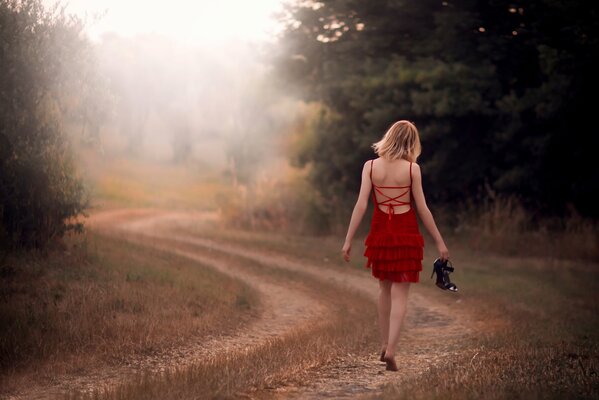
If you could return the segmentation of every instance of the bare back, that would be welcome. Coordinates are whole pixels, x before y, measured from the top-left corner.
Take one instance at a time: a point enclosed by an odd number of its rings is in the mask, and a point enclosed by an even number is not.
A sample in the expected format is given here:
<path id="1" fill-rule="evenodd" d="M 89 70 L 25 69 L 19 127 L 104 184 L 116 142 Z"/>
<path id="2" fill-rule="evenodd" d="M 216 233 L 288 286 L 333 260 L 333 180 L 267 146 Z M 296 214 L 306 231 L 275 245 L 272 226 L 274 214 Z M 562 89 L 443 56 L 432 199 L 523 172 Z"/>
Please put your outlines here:
<path id="1" fill-rule="evenodd" d="M 387 213 L 400 214 L 411 210 L 411 186 L 412 182 L 411 173 L 411 163 L 406 160 L 389 160 L 379 157 L 371 162 L 371 169 L 370 174 L 373 187 L 373 198 L 379 209 Z"/>

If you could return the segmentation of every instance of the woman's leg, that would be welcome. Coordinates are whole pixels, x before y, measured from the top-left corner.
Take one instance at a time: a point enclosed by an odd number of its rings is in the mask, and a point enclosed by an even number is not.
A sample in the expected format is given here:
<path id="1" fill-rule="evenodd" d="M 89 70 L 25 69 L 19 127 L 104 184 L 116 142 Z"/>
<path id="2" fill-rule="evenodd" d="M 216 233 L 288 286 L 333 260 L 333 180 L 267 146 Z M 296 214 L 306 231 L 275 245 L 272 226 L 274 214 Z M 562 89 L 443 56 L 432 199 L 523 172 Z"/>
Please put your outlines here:
<path id="1" fill-rule="evenodd" d="M 387 280 L 379 280 L 379 289 L 378 312 L 378 316 L 379 324 L 381 335 L 381 351 L 386 349 L 388 344 L 389 328 L 389 322 L 391 307 L 391 281 Z"/>
<path id="2" fill-rule="evenodd" d="M 407 301 L 410 284 L 410 282 L 393 282 L 391 288 L 391 306 L 389 328 L 388 344 L 386 350 L 386 357 L 390 358 L 394 356 L 399 337 L 400 331 L 407 308 Z"/>

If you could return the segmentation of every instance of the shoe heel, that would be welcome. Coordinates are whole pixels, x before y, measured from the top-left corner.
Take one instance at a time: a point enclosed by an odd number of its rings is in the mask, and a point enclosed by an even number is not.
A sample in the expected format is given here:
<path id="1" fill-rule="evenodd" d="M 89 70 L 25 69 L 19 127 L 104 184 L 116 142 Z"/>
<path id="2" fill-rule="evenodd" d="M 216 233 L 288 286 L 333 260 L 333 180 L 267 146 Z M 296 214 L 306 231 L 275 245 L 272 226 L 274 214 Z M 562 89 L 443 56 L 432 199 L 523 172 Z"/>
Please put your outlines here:
<path id="1" fill-rule="evenodd" d="M 433 265 L 433 267 L 431 275 L 431 280 L 435 273 L 438 275 L 442 274 L 442 266 L 440 265 L 441 261 L 438 257 L 434 262 Z"/>

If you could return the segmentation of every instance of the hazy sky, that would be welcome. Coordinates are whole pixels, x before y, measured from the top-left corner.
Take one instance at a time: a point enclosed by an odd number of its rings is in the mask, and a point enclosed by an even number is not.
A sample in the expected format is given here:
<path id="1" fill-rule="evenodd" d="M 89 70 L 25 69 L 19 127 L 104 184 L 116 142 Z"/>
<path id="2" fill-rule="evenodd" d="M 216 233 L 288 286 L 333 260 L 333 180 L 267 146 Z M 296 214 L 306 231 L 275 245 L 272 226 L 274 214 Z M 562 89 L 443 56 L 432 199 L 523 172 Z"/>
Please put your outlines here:
<path id="1" fill-rule="evenodd" d="M 158 33 L 185 42 L 195 44 L 216 44 L 229 39 L 266 40 L 277 28 L 277 24 L 271 17 L 272 13 L 280 9 L 282 0 L 114 0 L 64 0 L 62 4 L 68 4 L 67 11 L 83 16 L 106 13 L 100 21 L 89 21 L 87 30 L 92 38 L 96 39 L 103 33 L 112 31 L 127 36 L 142 33 Z M 48 5 L 56 4 L 56 0 L 43 0 Z"/>

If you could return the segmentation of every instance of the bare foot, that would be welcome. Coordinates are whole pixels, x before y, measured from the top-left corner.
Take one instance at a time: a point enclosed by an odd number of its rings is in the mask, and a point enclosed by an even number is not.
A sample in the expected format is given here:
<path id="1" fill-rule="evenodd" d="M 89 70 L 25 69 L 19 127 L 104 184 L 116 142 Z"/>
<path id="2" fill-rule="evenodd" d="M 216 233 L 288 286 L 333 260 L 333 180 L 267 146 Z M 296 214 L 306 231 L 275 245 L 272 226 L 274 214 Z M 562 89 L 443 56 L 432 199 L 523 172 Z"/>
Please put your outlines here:
<path id="1" fill-rule="evenodd" d="M 395 359 L 394 355 L 388 356 L 390 355 L 384 355 L 386 356 L 382 357 L 383 361 L 386 362 L 386 370 L 391 371 L 398 371 L 398 368 Z"/>

